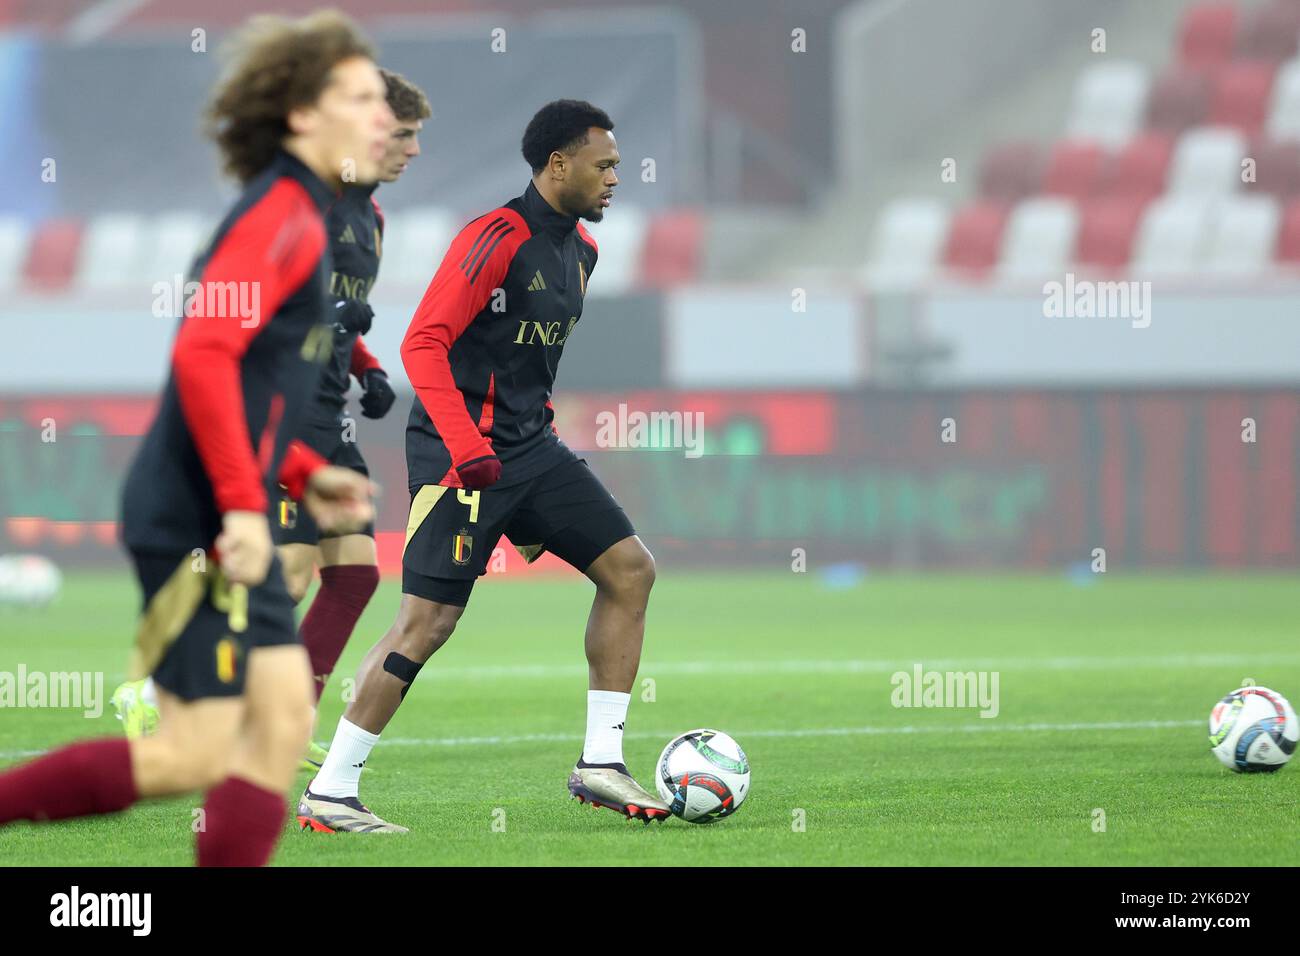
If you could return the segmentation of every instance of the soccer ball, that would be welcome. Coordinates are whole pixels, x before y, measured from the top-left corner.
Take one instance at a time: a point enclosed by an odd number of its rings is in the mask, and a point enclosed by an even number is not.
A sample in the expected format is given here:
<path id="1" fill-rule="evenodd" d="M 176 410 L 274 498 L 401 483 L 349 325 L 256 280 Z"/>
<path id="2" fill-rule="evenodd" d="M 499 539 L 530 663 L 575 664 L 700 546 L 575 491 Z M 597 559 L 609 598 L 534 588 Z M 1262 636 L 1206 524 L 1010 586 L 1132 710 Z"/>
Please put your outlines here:
<path id="1" fill-rule="evenodd" d="M 1212 752 L 1225 766 L 1237 772 L 1274 772 L 1286 764 L 1296 749 L 1300 728 L 1295 711 L 1286 699 L 1274 691 L 1261 686 L 1247 686 L 1235 690 L 1216 704 L 1209 717 L 1209 739 Z"/>
<path id="2" fill-rule="evenodd" d="M 31 607 L 47 605 L 56 596 L 61 586 L 62 576 L 57 566 L 45 557 L 32 554 L 11 554 L 0 556 L 0 605 L 13 605 Z"/>
<path id="3" fill-rule="evenodd" d="M 736 741 L 726 734 L 710 729 L 698 729 L 677 736 L 664 748 L 657 765 L 656 783 L 659 794 L 677 817 L 692 823 L 709 823 L 734 814 L 749 792 L 750 770 L 746 755 Z"/>

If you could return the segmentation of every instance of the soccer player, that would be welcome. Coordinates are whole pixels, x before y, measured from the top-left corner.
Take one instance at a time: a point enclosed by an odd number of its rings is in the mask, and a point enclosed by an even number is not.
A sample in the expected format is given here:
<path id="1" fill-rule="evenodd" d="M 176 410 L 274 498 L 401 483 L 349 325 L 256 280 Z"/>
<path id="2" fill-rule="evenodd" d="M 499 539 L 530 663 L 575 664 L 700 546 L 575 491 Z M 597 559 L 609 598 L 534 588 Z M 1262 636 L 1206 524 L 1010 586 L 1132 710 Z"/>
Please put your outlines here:
<path id="1" fill-rule="evenodd" d="M 360 403 L 363 416 L 376 420 L 386 415 L 396 398 L 386 373 L 360 337 L 369 331 L 374 313 L 367 302 L 379 270 L 384 220 L 374 194 L 380 183 L 394 183 L 420 151 L 418 134 L 432 110 L 424 93 L 402 75 L 381 69 L 388 104 L 397 119 L 378 182 L 347 186 L 326 212 L 326 228 L 333 265 L 329 291 L 334 318 L 334 346 L 308 414 L 302 441 L 329 462 L 368 476 L 368 469 L 355 441 L 355 422 L 345 414 L 345 396 L 354 375 L 364 390 Z M 298 604 L 307 590 L 316 566 L 320 567 L 321 585 L 301 624 L 300 633 L 311 663 L 317 703 L 357 622 L 379 583 L 373 523 L 349 535 L 321 531 L 309 514 L 301 513 L 291 498 L 284 497 L 279 512 L 279 552 L 290 597 Z M 317 770 L 326 751 L 311 742 L 303 768 Z"/>
<path id="2" fill-rule="evenodd" d="M 192 269 L 193 290 L 176 334 L 169 375 L 158 410 L 127 477 L 123 498 L 122 533 L 145 597 L 132 668 L 155 678 L 162 719 L 155 735 L 78 742 L 0 775 L 0 826 L 15 820 L 47 821 L 123 810 L 138 800 L 203 790 L 207 793 L 196 845 L 199 865 L 262 865 L 268 860 L 287 816 L 284 797 L 308 738 L 312 718 L 310 673 L 273 545 L 269 511 L 277 481 L 299 496 L 323 528 L 355 529 L 373 517 L 370 482 L 352 470 L 330 466 L 291 437 L 299 431 L 329 345 L 326 302 L 329 267 L 322 213 L 352 171 L 361 183 L 378 178 L 392 120 L 371 45 L 348 18 L 328 11 L 294 21 L 278 17 L 254 17 L 236 41 L 234 58 L 216 88 L 207 119 L 227 169 L 244 188 Z"/>
<path id="3" fill-rule="evenodd" d="M 400 352 L 416 395 L 407 426 L 407 462 L 412 499 L 403 558 L 403 594 L 396 622 L 361 662 L 355 699 L 345 711 L 322 769 L 302 795 L 297 813 L 300 825 L 322 831 L 405 832 L 405 828 L 385 822 L 359 802 L 358 784 L 362 766 L 421 668 L 450 635 L 503 532 L 529 561 L 548 550 L 583 572 L 597 585 L 584 642 L 590 673 L 584 750 L 567 783 L 573 796 L 645 821 L 666 817 L 669 807 L 635 783 L 622 760 L 622 734 L 640 655 L 654 562 L 619 505 L 588 467 L 557 436 L 550 396 L 563 345 L 579 320 L 587 287 L 597 260 L 597 245 L 578 220 L 601 221 L 616 186 L 619 155 L 609 115 L 586 102 L 559 99 L 538 110 L 524 133 L 521 150 L 534 175 L 524 194 L 471 222 L 454 239 L 414 315 Z"/>

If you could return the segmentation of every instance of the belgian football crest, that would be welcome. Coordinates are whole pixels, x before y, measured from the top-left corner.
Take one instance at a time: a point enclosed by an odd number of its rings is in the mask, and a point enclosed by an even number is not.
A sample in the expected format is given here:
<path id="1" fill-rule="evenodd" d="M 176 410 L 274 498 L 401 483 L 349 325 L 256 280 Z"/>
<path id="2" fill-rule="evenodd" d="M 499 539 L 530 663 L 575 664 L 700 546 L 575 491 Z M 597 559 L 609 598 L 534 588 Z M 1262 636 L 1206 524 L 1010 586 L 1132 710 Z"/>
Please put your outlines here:
<path id="1" fill-rule="evenodd" d="M 472 549 L 472 537 L 468 529 L 463 528 L 453 537 L 452 548 L 453 562 L 458 565 L 464 565 L 469 562 Z"/>
<path id="2" fill-rule="evenodd" d="M 297 502 L 287 497 L 281 499 L 279 511 L 279 522 L 281 527 L 287 529 L 291 529 L 296 527 L 297 514 Z"/>

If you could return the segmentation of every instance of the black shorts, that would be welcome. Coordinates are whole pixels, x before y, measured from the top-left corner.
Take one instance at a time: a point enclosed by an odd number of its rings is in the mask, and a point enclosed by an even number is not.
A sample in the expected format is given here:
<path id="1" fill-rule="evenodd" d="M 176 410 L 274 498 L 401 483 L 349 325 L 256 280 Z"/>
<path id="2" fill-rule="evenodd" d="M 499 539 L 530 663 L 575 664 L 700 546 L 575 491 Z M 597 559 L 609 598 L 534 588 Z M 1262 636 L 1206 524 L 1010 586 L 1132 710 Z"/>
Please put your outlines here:
<path id="1" fill-rule="evenodd" d="M 348 468 L 369 477 L 368 468 L 356 442 L 344 440 L 344 425 L 342 421 L 326 425 L 309 424 L 300 437 L 302 441 L 327 460 L 330 464 Z M 287 496 L 283 496 L 279 504 L 276 538 L 278 544 L 298 543 L 316 546 L 320 539 L 342 536 L 334 532 L 321 532 L 306 508 Z M 374 537 L 374 525 L 372 521 L 362 529 L 353 533 Z"/>
<path id="2" fill-rule="evenodd" d="M 206 698 L 240 696 L 244 690 L 248 653 L 256 647 L 299 644 L 293 603 L 285 587 L 278 558 L 273 558 L 267 578 L 261 585 L 243 590 L 231 587 L 214 563 L 201 564 L 192 556 L 131 551 L 131 555 L 143 592 L 143 609 L 132 659 L 132 678 L 151 674 L 158 685 L 186 701 Z"/>
<path id="3" fill-rule="evenodd" d="M 403 592 L 441 603 L 465 607 L 476 578 L 485 574 L 498 542 L 504 533 L 529 564 L 547 550 L 583 572 L 614 543 L 636 534 L 628 518 L 583 459 L 573 458 L 527 481 L 509 487 L 470 491 L 429 484 L 413 490 L 403 558 Z"/>

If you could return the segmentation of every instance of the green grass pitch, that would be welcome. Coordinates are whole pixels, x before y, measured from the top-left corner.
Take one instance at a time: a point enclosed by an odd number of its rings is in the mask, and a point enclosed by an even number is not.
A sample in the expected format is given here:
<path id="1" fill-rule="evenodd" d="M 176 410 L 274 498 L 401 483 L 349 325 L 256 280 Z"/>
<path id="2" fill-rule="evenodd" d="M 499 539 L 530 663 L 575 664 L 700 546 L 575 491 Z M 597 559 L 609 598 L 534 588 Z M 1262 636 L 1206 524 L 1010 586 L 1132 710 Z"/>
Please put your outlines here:
<path id="1" fill-rule="evenodd" d="M 592 588 L 581 578 L 518 581 L 482 579 L 456 634 L 425 668 L 362 777 L 362 798 L 382 816 L 413 828 L 409 836 L 321 835 L 287 828 L 274 861 L 280 865 L 533 865 L 847 864 L 1296 865 L 1300 765 L 1272 774 L 1232 775 L 1210 755 L 1204 727 L 1212 703 L 1248 678 L 1300 701 L 1296 584 L 1290 576 L 1105 577 L 1086 587 L 1055 576 L 872 576 L 853 588 L 827 589 L 815 574 L 661 573 L 651 603 L 640 681 L 654 680 L 635 688 L 625 744 L 628 765 L 647 786 L 660 748 L 676 733 L 706 725 L 730 732 L 746 748 L 753 770 L 752 794 L 735 816 L 708 827 L 672 820 L 648 827 L 567 799 L 566 776 L 581 748 L 587 682 L 581 641 Z M 134 622 L 137 592 L 127 575 L 72 574 L 55 606 L 42 612 L 0 612 L 0 670 L 104 671 L 106 698 L 121 677 Z M 192 797 L 145 804 L 115 817 L 0 828 L 0 863 L 11 865 L 186 865 L 192 860 Z M 895 708 L 890 675 L 919 663 L 928 670 L 988 670 L 999 675 L 999 714 L 982 719 L 974 709 Z M 72 739 L 119 732 L 106 699 L 104 716 L 90 720 L 74 710 L 0 708 L 0 766 Z M 366 613 L 324 699 L 318 740 L 328 741 L 341 710 L 340 682 L 393 619 L 399 585 L 386 579 Z"/>

